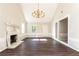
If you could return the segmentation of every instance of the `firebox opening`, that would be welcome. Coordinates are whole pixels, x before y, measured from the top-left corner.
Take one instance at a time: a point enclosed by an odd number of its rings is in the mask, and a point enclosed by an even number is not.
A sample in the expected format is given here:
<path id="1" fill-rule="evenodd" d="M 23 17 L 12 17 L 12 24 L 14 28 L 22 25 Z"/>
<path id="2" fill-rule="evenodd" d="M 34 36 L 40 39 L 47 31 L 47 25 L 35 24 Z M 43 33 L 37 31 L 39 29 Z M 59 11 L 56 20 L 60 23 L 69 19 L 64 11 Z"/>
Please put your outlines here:
<path id="1" fill-rule="evenodd" d="M 11 35 L 10 38 L 10 42 L 11 44 L 16 42 L 17 38 L 17 35 Z"/>

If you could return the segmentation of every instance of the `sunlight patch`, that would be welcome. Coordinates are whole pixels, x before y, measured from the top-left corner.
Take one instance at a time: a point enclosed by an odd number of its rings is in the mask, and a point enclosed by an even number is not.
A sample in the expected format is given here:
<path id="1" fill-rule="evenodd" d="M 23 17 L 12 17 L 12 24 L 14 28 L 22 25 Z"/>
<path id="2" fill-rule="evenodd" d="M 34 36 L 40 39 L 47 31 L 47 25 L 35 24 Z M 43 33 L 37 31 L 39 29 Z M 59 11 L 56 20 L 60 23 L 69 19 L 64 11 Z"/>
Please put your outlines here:
<path id="1" fill-rule="evenodd" d="M 32 39 L 32 41 L 47 41 L 47 39 Z"/>
<path id="2" fill-rule="evenodd" d="M 40 39 L 40 41 L 47 41 L 47 39 Z"/>

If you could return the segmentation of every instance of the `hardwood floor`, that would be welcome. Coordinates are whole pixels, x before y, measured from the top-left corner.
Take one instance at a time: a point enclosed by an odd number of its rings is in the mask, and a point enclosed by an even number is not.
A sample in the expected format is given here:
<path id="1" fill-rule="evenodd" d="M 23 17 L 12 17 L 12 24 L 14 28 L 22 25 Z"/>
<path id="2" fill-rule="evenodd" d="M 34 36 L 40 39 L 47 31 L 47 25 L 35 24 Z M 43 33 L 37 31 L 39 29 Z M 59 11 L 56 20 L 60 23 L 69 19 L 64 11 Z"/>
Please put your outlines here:
<path id="1" fill-rule="evenodd" d="M 77 52 L 68 47 L 67 47 L 56 41 L 51 38 L 47 38 L 47 41 L 33 41 L 32 38 L 26 38 L 25 40 L 24 38 L 24 43 L 21 44 L 21 45 L 14 49 L 8 49 L 0 53 L 0 56 L 79 56 L 79 52 Z M 36 37 L 36 39 L 37 39 L 37 38 Z M 40 38 L 39 37 L 39 39 L 40 39 Z"/>

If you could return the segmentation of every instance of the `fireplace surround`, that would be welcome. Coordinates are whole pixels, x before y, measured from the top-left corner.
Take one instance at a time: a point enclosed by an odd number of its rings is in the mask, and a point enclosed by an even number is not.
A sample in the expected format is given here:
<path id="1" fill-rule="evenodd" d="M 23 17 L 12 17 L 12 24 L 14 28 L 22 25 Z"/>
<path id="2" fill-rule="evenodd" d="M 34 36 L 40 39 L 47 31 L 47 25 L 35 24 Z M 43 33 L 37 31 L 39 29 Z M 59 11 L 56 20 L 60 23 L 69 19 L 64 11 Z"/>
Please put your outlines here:
<path id="1" fill-rule="evenodd" d="M 7 32 L 6 36 L 7 34 L 7 41 L 6 39 L 7 45 L 8 50 L 9 49 L 13 49 L 20 45 L 23 41 L 22 42 L 20 38 L 19 34 L 20 36 L 19 27 L 15 25 L 7 25 L 7 29 L 6 34 Z"/>

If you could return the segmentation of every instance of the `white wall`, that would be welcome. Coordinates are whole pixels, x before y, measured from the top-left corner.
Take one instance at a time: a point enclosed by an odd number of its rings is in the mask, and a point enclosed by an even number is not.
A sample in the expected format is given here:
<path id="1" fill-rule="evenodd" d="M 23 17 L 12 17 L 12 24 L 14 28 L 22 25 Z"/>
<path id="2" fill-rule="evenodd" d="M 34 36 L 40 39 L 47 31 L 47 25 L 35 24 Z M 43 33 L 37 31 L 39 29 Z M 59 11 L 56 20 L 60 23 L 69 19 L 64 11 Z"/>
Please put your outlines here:
<path id="1" fill-rule="evenodd" d="M 22 12 L 20 8 L 20 5 L 18 4 L 0 4 L 0 51 L 5 49 L 7 47 L 6 42 L 6 29 L 7 25 L 5 24 L 12 25 L 20 27 L 19 28 L 19 32 L 21 35 L 21 23 L 24 22 L 24 17 Z"/>
<path id="2" fill-rule="evenodd" d="M 52 32 L 54 37 L 55 35 L 55 22 L 57 22 L 65 17 L 69 16 L 68 17 L 68 29 L 69 27 L 68 32 L 68 44 L 75 49 L 79 50 L 79 4 L 69 4 L 65 3 L 67 4 L 59 4 L 56 10 L 54 18 Z M 63 10 L 63 14 L 62 12 Z"/>

